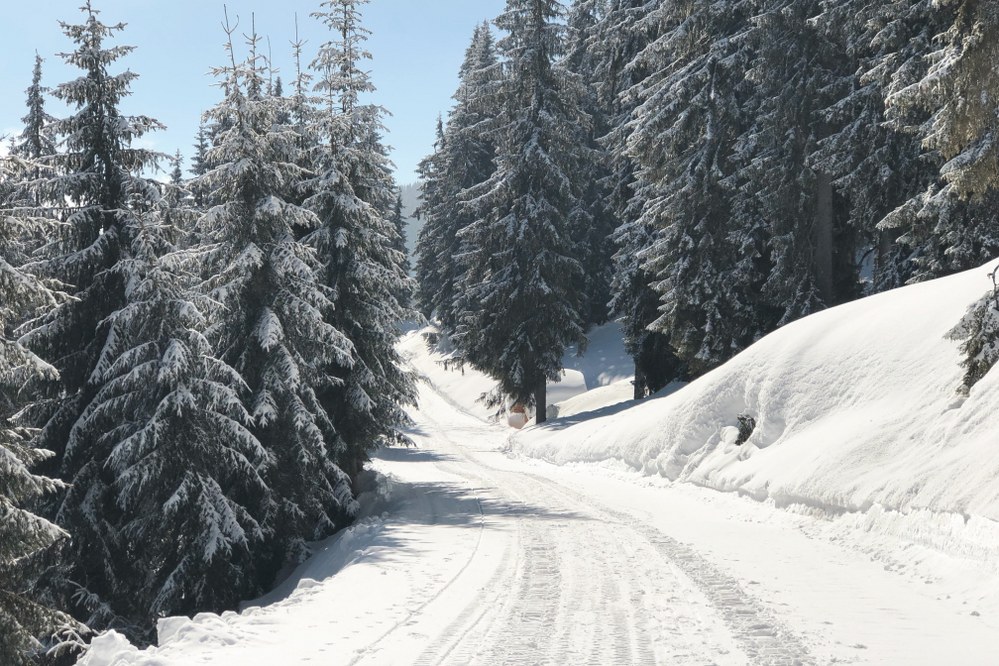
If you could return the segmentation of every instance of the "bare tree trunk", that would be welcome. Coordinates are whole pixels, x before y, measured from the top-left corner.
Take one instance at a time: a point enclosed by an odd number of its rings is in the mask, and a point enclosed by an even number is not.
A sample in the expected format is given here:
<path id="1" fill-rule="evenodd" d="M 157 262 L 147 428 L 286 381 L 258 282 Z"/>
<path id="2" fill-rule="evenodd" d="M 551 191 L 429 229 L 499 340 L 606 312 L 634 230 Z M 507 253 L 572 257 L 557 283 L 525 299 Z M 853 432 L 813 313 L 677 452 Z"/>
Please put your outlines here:
<path id="1" fill-rule="evenodd" d="M 814 229 L 814 267 L 817 285 L 826 304 L 831 305 L 835 301 L 833 274 L 833 192 L 831 175 L 819 170 L 816 174 L 816 217 Z"/>
<path id="2" fill-rule="evenodd" d="M 539 383 L 535 392 L 536 408 L 536 424 L 540 424 L 546 422 L 547 418 L 546 391 L 546 378 L 542 378 Z"/>
<path id="3" fill-rule="evenodd" d="M 635 374 L 633 383 L 634 387 L 634 400 L 640 400 L 646 398 L 646 382 L 644 373 L 636 361 L 635 368 Z"/>

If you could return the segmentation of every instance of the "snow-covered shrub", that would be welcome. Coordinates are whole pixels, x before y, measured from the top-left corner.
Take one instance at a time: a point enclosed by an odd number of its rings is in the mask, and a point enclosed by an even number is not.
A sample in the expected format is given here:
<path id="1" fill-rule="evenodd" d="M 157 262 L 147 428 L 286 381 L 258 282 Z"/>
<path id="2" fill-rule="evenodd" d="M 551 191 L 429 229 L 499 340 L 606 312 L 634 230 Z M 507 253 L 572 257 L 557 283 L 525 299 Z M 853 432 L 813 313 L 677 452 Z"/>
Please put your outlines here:
<path id="1" fill-rule="evenodd" d="M 999 283 L 994 289 L 972 306 L 958 325 L 951 333 L 952 339 L 963 340 L 961 350 L 965 357 L 962 364 L 966 371 L 959 392 L 966 395 L 974 385 L 991 370 L 999 359 Z M 989 275 L 995 284 L 999 266 L 995 271 Z"/>

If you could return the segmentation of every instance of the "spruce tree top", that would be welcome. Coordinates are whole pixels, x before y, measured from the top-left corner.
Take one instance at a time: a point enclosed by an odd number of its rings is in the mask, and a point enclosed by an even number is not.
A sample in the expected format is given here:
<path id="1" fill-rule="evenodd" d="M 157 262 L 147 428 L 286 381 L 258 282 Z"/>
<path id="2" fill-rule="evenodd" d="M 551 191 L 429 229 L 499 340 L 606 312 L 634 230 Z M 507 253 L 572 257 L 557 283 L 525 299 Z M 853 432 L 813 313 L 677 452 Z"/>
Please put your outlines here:
<path id="1" fill-rule="evenodd" d="M 28 110 L 22 121 L 25 126 L 19 140 L 14 143 L 11 150 L 12 154 L 30 159 L 34 159 L 55 153 L 55 145 L 52 137 L 50 125 L 55 119 L 44 111 L 45 95 L 50 90 L 41 85 L 43 59 L 36 53 L 31 86 L 25 91 L 27 96 L 26 105 Z"/>
<path id="2" fill-rule="evenodd" d="M 120 101 L 131 93 L 130 85 L 139 76 L 130 70 L 117 74 L 109 73 L 108 66 L 134 50 L 133 46 L 116 46 L 105 49 L 104 42 L 126 27 L 123 23 L 108 25 L 99 21 L 99 13 L 88 0 L 81 9 L 87 16 L 82 24 L 60 23 L 63 31 L 76 45 L 75 51 L 59 54 L 66 62 L 83 70 L 83 75 L 74 80 L 58 85 L 53 92 L 54 96 L 77 110 L 76 114 L 55 123 L 55 130 L 62 138 L 64 153 L 59 156 L 60 166 L 67 175 L 57 184 L 65 189 L 65 194 L 80 205 L 99 205 L 106 210 L 124 209 L 129 192 L 125 182 L 159 161 L 160 155 L 150 150 L 132 147 L 132 143 L 150 131 L 164 128 L 159 122 L 147 116 L 122 116 L 119 111 Z M 110 222 L 105 220 L 105 231 Z"/>

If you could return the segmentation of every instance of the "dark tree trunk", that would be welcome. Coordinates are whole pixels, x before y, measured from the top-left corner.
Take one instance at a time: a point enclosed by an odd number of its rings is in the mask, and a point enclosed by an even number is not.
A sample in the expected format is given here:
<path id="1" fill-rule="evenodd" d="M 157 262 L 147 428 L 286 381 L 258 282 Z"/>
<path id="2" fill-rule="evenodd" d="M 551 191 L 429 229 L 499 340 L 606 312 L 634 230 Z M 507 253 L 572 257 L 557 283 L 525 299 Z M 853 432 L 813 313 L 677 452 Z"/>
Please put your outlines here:
<path id="1" fill-rule="evenodd" d="M 816 214 L 814 244 L 815 249 L 814 260 L 814 267 L 816 278 L 816 282 L 824 302 L 828 305 L 834 304 L 833 247 L 833 192 L 831 175 L 820 171 L 816 175 L 817 187 Z"/>
<path id="2" fill-rule="evenodd" d="M 634 389 L 634 400 L 640 400 L 646 398 L 646 382 L 644 372 L 636 361 L 635 368 L 635 375 L 633 383 Z"/>
<path id="3" fill-rule="evenodd" d="M 535 393 L 536 409 L 536 424 L 540 424 L 546 422 L 547 418 L 546 401 L 546 378 L 542 378 L 539 382 Z"/>

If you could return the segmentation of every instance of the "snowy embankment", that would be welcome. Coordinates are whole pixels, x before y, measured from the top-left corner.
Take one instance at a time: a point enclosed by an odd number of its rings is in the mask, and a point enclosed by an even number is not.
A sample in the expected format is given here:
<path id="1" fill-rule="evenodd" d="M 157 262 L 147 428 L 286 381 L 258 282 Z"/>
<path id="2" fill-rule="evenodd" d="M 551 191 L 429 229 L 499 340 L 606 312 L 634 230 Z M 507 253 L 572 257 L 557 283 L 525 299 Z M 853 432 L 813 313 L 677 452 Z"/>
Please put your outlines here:
<path id="1" fill-rule="evenodd" d="M 618 460 L 646 474 L 744 494 L 782 506 L 806 507 L 831 515 L 852 514 L 859 527 L 875 532 L 888 532 L 946 550 L 996 561 L 999 545 L 999 370 L 988 374 L 964 399 L 957 394 L 962 374 L 959 343 L 947 336 L 972 304 L 992 286 L 987 277 L 995 262 L 981 269 L 867 298 L 808 317 L 769 335 L 725 365 L 675 393 L 587 419 L 583 414 L 524 431 L 512 439 L 512 451 L 558 464 Z M 757 425 L 746 443 L 737 447 L 739 415 L 752 416 Z"/>

